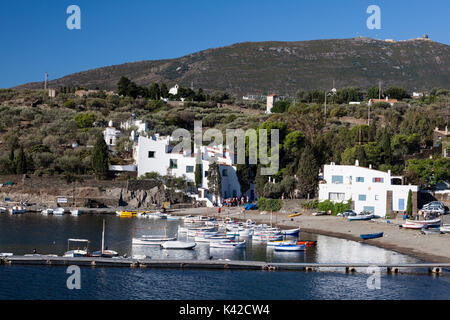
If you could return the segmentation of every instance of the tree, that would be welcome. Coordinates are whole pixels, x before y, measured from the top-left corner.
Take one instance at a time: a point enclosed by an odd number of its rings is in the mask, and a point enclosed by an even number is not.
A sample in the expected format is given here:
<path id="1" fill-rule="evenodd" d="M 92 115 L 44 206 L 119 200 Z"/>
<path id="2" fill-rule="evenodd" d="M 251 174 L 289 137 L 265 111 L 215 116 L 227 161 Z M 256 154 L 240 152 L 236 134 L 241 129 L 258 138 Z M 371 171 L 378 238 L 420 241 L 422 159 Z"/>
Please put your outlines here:
<path id="1" fill-rule="evenodd" d="M 251 181 L 252 177 L 251 173 L 252 169 L 250 165 L 242 164 L 238 164 L 237 167 L 236 173 L 239 181 L 241 190 L 241 194 L 244 195 L 250 188 Z"/>
<path id="2" fill-rule="evenodd" d="M 162 99 L 163 98 L 168 98 L 169 94 L 169 91 L 166 84 L 164 83 L 163 82 L 160 86 L 160 91 Z"/>
<path id="3" fill-rule="evenodd" d="M 123 76 L 121 76 L 121 77 L 117 84 L 117 92 L 119 95 L 126 96 L 129 94 L 129 90 L 132 82 L 127 78 Z"/>
<path id="4" fill-rule="evenodd" d="M 361 145 L 356 145 L 355 147 L 355 151 L 354 156 L 355 154 L 355 159 L 359 161 L 359 165 L 363 167 L 367 167 L 367 159 L 364 147 Z"/>
<path id="5" fill-rule="evenodd" d="M 96 119 L 96 117 L 95 113 L 79 113 L 75 115 L 74 119 L 76 122 L 79 128 L 87 128 L 92 126 Z"/>
<path id="6" fill-rule="evenodd" d="M 410 189 L 408 193 L 407 204 L 407 208 L 406 210 L 407 216 L 411 218 L 412 216 L 412 192 Z"/>
<path id="7" fill-rule="evenodd" d="M 400 87 L 390 87 L 385 91 L 385 95 L 389 97 L 391 99 L 396 99 L 401 100 L 405 98 L 408 98 L 409 96 L 405 89 L 404 89 Z"/>
<path id="8" fill-rule="evenodd" d="M 389 133 L 387 129 L 385 129 L 381 140 L 381 149 L 383 157 L 384 163 L 388 165 L 392 164 L 392 154 L 390 137 Z"/>
<path id="9" fill-rule="evenodd" d="M 287 111 L 291 104 L 289 100 L 280 100 L 276 101 L 272 109 L 271 108 L 271 112 L 276 113 L 283 113 Z"/>
<path id="10" fill-rule="evenodd" d="M 368 88 L 368 99 L 378 99 L 380 97 L 379 92 L 379 88 L 375 86 Z"/>
<path id="11" fill-rule="evenodd" d="M 209 165 L 208 176 L 208 186 L 209 192 L 215 195 L 216 199 L 217 201 L 222 192 L 222 184 L 219 166 L 214 160 L 212 160 Z"/>
<path id="12" fill-rule="evenodd" d="M 156 83 L 152 83 L 149 90 L 149 95 L 150 99 L 155 100 L 159 100 L 161 96 L 161 91 L 159 85 Z"/>
<path id="13" fill-rule="evenodd" d="M 200 187 L 202 184 L 202 175 L 203 177 L 202 170 L 202 165 L 200 163 L 196 163 L 195 168 L 195 183 L 197 187 Z"/>
<path id="14" fill-rule="evenodd" d="M 317 163 L 314 153 L 311 147 L 307 146 L 302 153 L 298 166 L 299 168 L 297 172 L 298 185 L 298 189 L 302 195 L 310 199 L 310 196 L 314 196 L 317 189 L 318 184 L 318 180 L 319 166 Z"/>
<path id="15" fill-rule="evenodd" d="M 97 178 L 102 179 L 106 179 L 108 174 L 109 166 L 109 158 L 108 149 L 106 144 L 102 135 L 100 134 L 97 138 L 96 142 L 95 142 L 93 151 L 92 156 L 92 167 L 95 174 Z"/>
<path id="16" fill-rule="evenodd" d="M 25 174 L 27 171 L 27 164 L 26 157 L 24 152 L 23 147 L 20 147 L 19 153 L 17 158 L 15 159 L 16 161 L 16 173 L 19 174 Z"/>

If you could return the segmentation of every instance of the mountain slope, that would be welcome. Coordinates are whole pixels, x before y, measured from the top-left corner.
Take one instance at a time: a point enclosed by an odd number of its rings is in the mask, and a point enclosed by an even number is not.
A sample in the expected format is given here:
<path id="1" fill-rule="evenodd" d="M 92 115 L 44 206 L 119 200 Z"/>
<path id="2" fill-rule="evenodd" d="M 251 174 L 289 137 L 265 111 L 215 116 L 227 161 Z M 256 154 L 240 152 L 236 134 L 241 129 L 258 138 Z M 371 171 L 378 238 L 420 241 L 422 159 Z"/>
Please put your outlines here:
<path id="1" fill-rule="evenodd" d="M 197 52 L 177 59 L 135 62 L 95 69 L 69 75 L 49 82 L 50 87 L 71 86 L 82 86 L 92 89 L 96 88 L 112 90 L 116 88 L 117 82 L 122 75 L 131 79 L 140 85 L 147 85 L 155 81 L 163 81 L 170 85 L 178 83 L 189 88 L 193 82 L 194 87 L 206 90 L 226 90 L 235 94 L 266 94 L 271 92 L 292 95 L 299 89 L 307 90 L 316 89 L 331 89 L 334 80 L 338 88 L 349 86 L 364 88 L 374 85 L 378 85 L 378 81 L 383 81 L 383 86 L 395 85 L 402 86 L 409 90 L 422 90 L 440 87 L 450 89 L 450 46 L 428 40 L 414 40 L 395 42 L 396 43 L 364 38 L 319 40 L 296 42 L 249 42 Z M 43 82 L 22 85 L 17 88 L 43 88 Z"/>

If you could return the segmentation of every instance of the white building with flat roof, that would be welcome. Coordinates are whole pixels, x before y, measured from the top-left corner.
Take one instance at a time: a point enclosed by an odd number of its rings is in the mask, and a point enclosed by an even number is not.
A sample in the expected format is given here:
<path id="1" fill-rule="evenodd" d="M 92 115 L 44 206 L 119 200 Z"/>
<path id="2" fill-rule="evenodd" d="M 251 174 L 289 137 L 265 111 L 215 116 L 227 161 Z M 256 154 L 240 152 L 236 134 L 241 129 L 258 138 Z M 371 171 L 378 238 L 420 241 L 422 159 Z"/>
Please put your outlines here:
<path id="1" fill-rule="evenodd" d="M 138 177 L 142 176 L 150 172 L 156 172 L 163 176 L 169 174 L 178 177 L 185 177 L 187 181 L 195 182 L 195 168 L 198 149 L 194 146 L 194 152 L 190 154 L 184 150 L 177 153 L 173 152 L 173 147 L 170 142 L 170 137 L 160 137 L 157 133 L 151 137 L 139 136 L 137 144 L 135 144 L 133 155 L 137 164 Z M 236 166 L 233 165 L 234 161 L 234 153 L 229 152 L 222 146 L 208 147 L 210 146 L 202 146 L 199 148 L 202 167 L 202 183 L 200 188 L 198 188 L 199 194 L 194 196 L 199 200 L 206 200 L 208 205 L 212 206 L 214 202 L 220 203 L 223 199 L 240 196 L 242 195 L 239 181 L 236 172 Z M 216 159 L 222 179 L 222 193 L 219 199 L 215 199 L 215 197 L 208 192 L 208 177 L 209 163 L 212 158 Z M 253 195 L 252 190 L 248 193 Z"/>
<path id="2" fill-rule="evenodd" d="M 273 108 L 275 104 L 278 99 L 278 96 L 274 94 L 271 94 L 267 96 L 267 103 L 266 114 L 270 114 L 272 109 Z"/>
<path id="3" fill-rule="evenodd" d="M 338 165 L 332 164 L 324 166 L 323 179 L 319 185 L 319 201 L 329 200 L 336 202 L 352 201 L 352 208 L 357 212 L 368 211 L 372 212 L 376 215 L 383 217 L 392 212 L 406 212 L 409 189 L 413 194 L 413 212 L 417 212 L 417 194 L 420 187 L 413 185 L 402 185 L 403 177 L 399 176 L 391 176 L 391 171 L 385 172 L 368 168 L 360 167 L 357 160 L 355 165 Z"/>
<path id="4" fill-rule="evenodd" d="M 121 131 L 116 129 L 113 125 L 113 121 L 109 121 L 108 126 L 103 132 L 105 142 L 110 150 L 114 147 L 115 147 L 117 139 L 122 135 Z"/>

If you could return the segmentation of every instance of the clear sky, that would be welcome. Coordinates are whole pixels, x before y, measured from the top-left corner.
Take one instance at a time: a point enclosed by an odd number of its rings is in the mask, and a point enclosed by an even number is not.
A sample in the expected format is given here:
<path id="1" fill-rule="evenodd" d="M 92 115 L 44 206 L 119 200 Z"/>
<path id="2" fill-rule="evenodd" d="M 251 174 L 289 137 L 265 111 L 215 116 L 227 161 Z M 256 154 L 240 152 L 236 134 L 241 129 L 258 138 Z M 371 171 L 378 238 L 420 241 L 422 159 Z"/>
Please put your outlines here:
<path id="1" fill-rule="evenodd" d="M 55 79 L 68 74 L 99 67 L 135 61 L 174 58 L 205 49 L 249 41 L 295 41 L 362 36 L 384 39 L 404 40 L 428 34 L 432 40 L 450 45 L 450 0 L 229 0 L 28 0 L 0 1 L 0 89 L 29 82 L 43 81 L 45 72 L 49 72 L 49 79 Z M 70 5 L 78 5 L 81 10 L 81 30 L 69 30 L 65 23 L 70 15 L 65 12 Z M 371 4 L 381 8 L 381 29 L 369 30 L 365 24 L 370 15 L 366 11 Z"/>

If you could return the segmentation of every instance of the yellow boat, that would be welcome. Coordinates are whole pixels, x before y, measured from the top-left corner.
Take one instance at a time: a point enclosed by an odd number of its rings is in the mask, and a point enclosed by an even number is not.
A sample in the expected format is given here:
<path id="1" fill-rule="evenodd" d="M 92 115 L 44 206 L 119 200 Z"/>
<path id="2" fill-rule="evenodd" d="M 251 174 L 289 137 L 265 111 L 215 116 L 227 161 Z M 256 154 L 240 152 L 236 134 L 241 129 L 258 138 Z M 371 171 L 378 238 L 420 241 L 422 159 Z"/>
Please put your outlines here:
<path id="1" fill-rule="evenodd" d="M 120 211 L 120 217 L 136 217 L 137 213 L 136 211 Z"/>
<path id="2" fill-rule="evenodd" d="M 301 213 L 295 213 L 287 216 L 290 218 L 295 217 L 303 214 Z"/>

